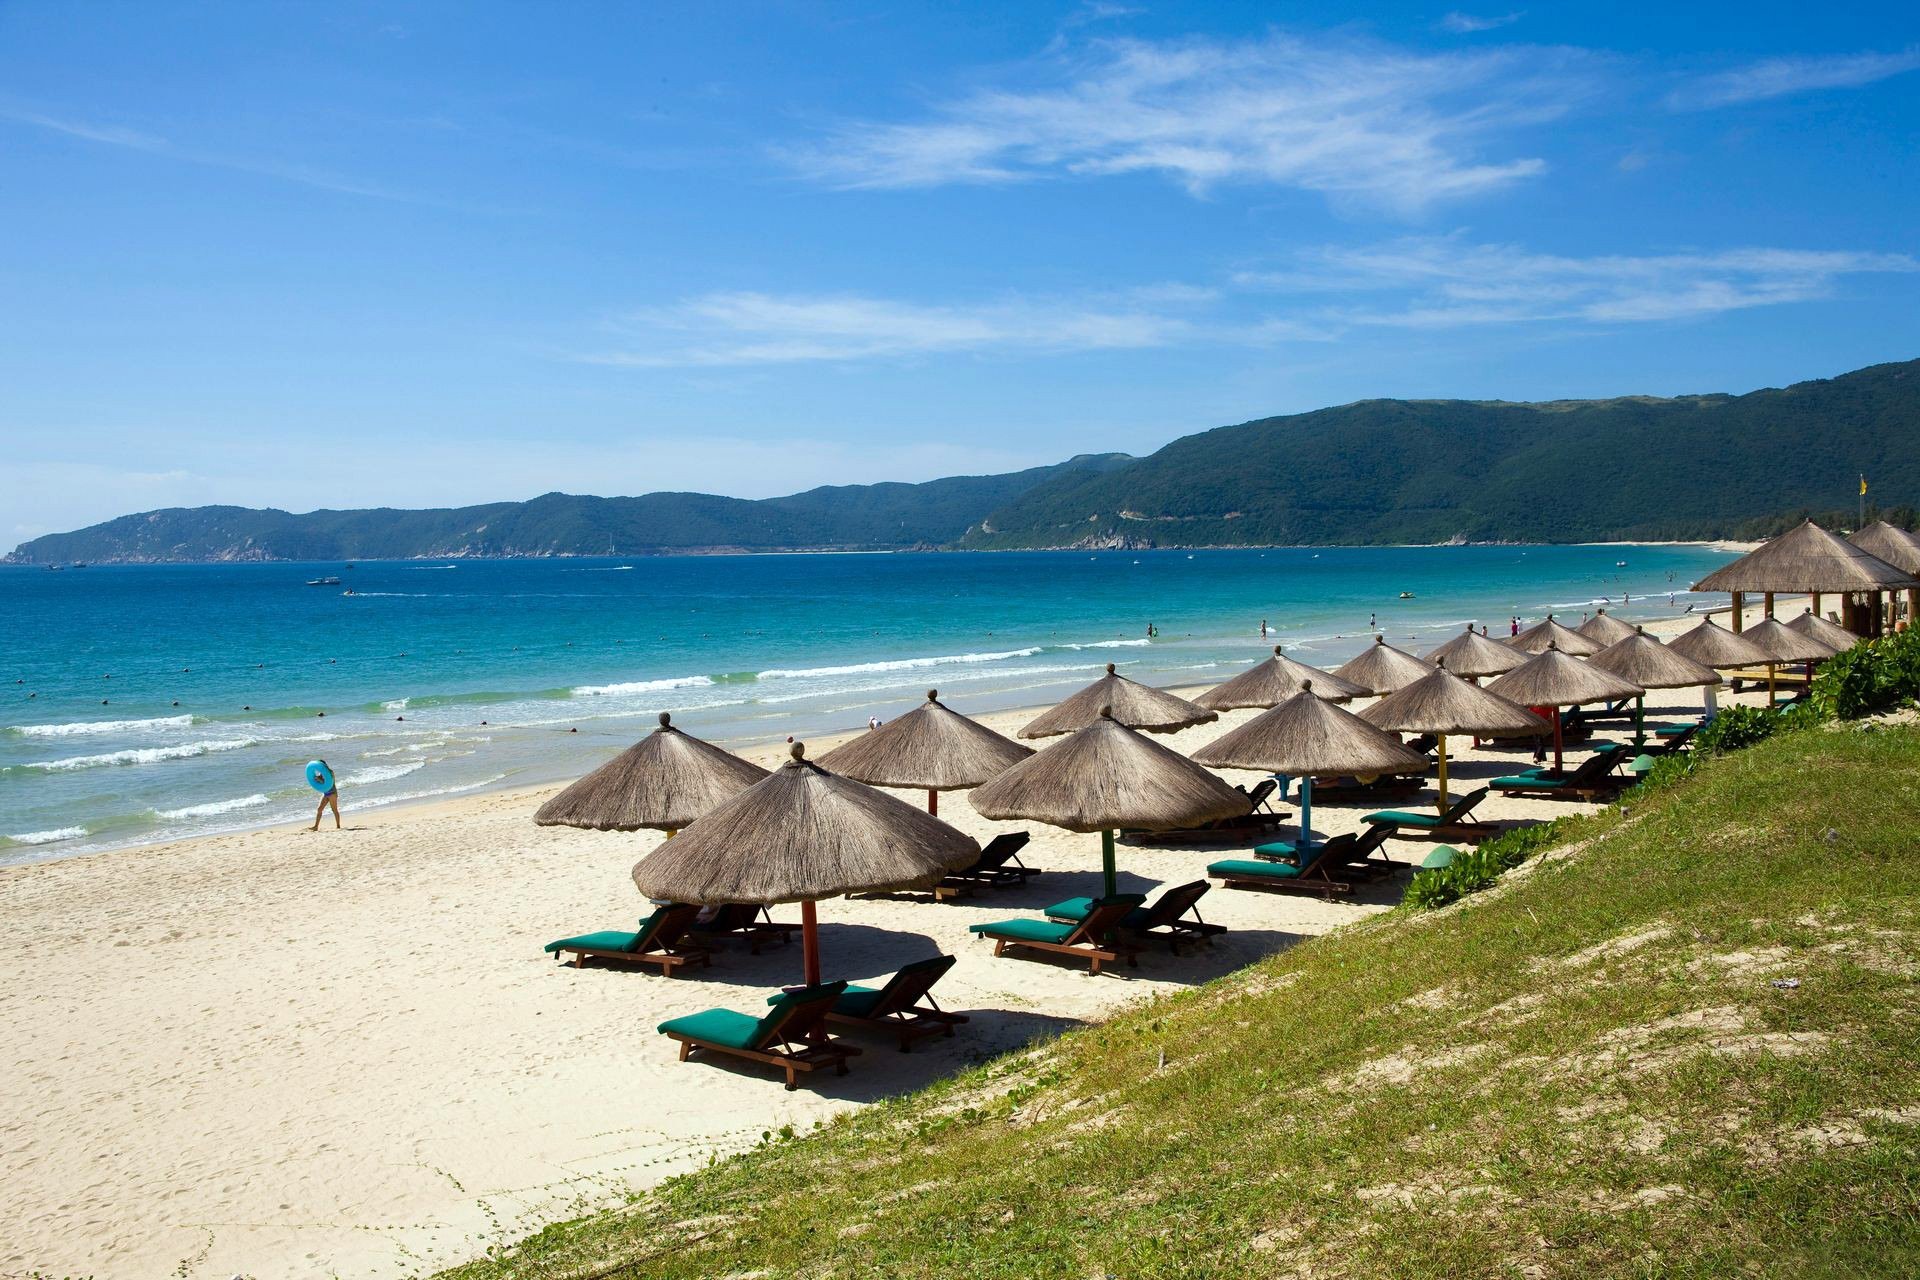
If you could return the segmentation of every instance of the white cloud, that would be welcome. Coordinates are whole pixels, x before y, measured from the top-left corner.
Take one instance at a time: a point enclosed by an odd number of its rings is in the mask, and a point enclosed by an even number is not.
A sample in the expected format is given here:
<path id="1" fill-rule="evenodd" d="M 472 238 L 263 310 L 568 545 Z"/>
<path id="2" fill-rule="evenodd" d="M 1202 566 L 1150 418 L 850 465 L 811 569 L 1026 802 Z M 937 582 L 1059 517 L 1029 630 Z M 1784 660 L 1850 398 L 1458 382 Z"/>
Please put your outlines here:
<path id="1" fill-rule="evenodd" d="M 1517 22 L 1524 14 L 1520 11 L 1509 12 L 1502 15 L 1475 15 L 1456 10 L 1448 13 L 1437 24 L 1441 29 L 1458 34 L 1471 34 L 1499 28 Z"/>
<path id="2" fill-rule="evenodd" d="M 921 187 L 952 183 L 1002 183 L 1144 172 L 1164 175 L 1198 195 L 1222 183 L 1266 183 L 1415 212 L 1434 202 L 1483 193 L 1541 173 L 1545 161 L 1524 154 L 1482 159 L 1481 150 L 1520 129 L 1557 118 L 1587 92 L 1589 56 L 1570 50 L 1533 48 L 1433 55 L 1365 43 L 1278 36 L 1236 44 L 1198 39 L 1161 43 L 1126 40 L 1100 44 L 1084 59 L 1046 62 L 1038 87 L 986 89 L 936 107 L 926 121 L 845 124 L 825 143 L 792 158 L 814 177 L 852 187 Z"/>
<path id="3" fill-rule="evenodd" d="M 1320 305 L 1317 314 L 1329 323 L 1433 329 L 1502 324 L 1561 322 L 1604 324 L 1674 320 L 1831 297 L 1841 279 L 1850 275 L 1920 272 L 1920 261 L 1907 254 L 1755 248 L 1667 254 L 1576 257 L 1535 253 L 1515 246 L 1465 244 L 1454 238 L 1419 238 L 1363 248 L 1335 248 L 1304 256 L 1295 267 L 1279 271 L 1241 273 L 1234 282 L 1241 287 L 1301 295 L 1394 295 L 1390 306 L 1355 301 Z"/>
<path id="4" fill-rule="evenodd" d="M 1668 106 L 1681 110 L 1710 109 L 1824 89 L 1857 87 L 1920 68 L 1920 45 L 1894 53 L 1866 53 L 1826 56 L 1773 58 L 1701 78 L 1672 92 L 1667 98 Z"/>
<path id="5" fill-rule="evenodd" d="M 1179 339 L 1190 326 L 1175 310 L 1209 300 L 1210 290 L 1163 284 L 1132 293 L 1082 300 L 1011 298 L 982 303 L 929 305 L 851 294 L 795 296 L 751 292 L 709 293 L 672 306 L 634 311 L 614 326 L 622 336 L 618 350 L 577 356 L 585 362 L 642 367 L 715 366 L 906 357 L 929 354 L 1004 351 L 1051 353 L 1153 347 Z"/>

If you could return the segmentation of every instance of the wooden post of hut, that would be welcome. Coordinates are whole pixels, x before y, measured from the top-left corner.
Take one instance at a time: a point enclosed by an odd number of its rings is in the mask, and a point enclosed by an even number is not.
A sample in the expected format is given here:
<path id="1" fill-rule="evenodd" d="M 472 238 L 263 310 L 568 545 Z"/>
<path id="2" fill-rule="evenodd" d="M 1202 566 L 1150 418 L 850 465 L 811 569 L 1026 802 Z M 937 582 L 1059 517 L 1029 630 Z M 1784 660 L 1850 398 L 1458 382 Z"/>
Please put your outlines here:
<path id="1" fill-rule="evenodd" d="M 1743 628 L 1744 592 L 1734 590 L 1731 594 L 1732 610 L 1731 630 L 1738 634 Z"/>
<path id="2" fill-rule="evenodd" d="M 1775 593 L 1767 590 L 1763 595 L 1763 617 L 1770 618 L 1774 616 L 1774 607 Z"/>

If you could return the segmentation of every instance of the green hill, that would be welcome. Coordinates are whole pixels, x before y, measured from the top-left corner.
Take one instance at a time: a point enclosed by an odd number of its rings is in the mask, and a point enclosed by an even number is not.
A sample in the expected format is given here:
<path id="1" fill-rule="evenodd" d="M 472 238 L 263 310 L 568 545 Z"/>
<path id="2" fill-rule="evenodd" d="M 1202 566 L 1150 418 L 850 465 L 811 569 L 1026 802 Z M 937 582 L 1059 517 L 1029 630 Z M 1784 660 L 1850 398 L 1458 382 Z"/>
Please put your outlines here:
<path id="1" fill-rule="evenodd" d="M 1919 728 L 1809 729 L 1777 736 L 1588 819 L 1494 889 L 1437 912 L 1385 914 L 1300 945 L 1230 976 L 977 1068 L 920 1094 L 884 1103 L 664 1184 L 625 1209 L 554 1227 L 451 1274 L 457 1280 L 750 1276 L 1025 1277 L 1691 1277 L 1912 1275 L 1920 1271 L 1920 997 Z"/>
<path id="2" fill-rule="evenodd" d="M 1057 475 L 994 511 L 960 541 L 968 548 L 1271 545 L 1710 538 L 1772 531 L 1749 523 L 1758 514 L 1850 506 L 1860 472 L 1871 477 L 1874 496 L 1910 504 L 1920 491 L 1920 361 L 1875 366 L 1839 377 L 1746 394 L 1537 403 L 1374 400 L 1216 429 L 1176 441 L 1148 457 L 1102 474 Z"/>

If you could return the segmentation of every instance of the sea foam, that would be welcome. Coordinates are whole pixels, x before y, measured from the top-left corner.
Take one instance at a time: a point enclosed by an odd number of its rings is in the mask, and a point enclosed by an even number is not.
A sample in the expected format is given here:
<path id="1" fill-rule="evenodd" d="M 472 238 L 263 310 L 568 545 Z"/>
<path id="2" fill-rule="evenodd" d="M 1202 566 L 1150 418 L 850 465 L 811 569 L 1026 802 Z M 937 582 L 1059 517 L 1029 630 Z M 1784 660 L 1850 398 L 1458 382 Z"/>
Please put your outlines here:
<path id="1" fill-rule="evenodd" d="M 257 793 L 249 796 L 167 810 L 155 810 L 155 816 L 161 819 L 172 820 L 190 819 L 217 815 L 240 809 L 260 806 L 271 802 L 267 795 Z"/>
<path id="2" fill-rule="evenodd" d="M 107 766 L 142 765 L 177 759 L 191 758 L 213 753 L 244 749 L 258 744 L 261 740 L 256 738 L 211 740 L 164 747 L 129 749 L 107 753 L 22 764 L 20 768 L 50 772 L 61 772 Z"/>
<path id="3" fill-rule="evenodd" d="M 571 691 L 574 696 L 584 697 L 628 695 L 650 693 L 678 689 L 710 686 L 715 683 L 710 676 L 698 675 L 602 685 L 578 686 Z"/>
<path id="4" fill-rule="evenodd" d="M 768 669 L 758 673 L 759 679 L 797 679 L 924 669 L 950 665 L 966 665 L 1001 661 L 1034 656 L 1044 651 L 1039 647 L 1030 647 L 1018 650 L 948 655 L 800 669 Z"/>
<path id="5" fill-rule="evenodd" d="M 131 733 L 164 729 L 189 727 L 194 722 L 191 714 L 156 718 L 100 721 L 87 721 L 38 725 L 13 726 L 8 732 L 23 737 L 44 738 Z"/>
<path id="6" fill-rule="evenodd" d="M 7 840 L 16 845 L 36 845 L 52 843 L 84 837 L 87 833 L 86 828 L 78 826 L 69 827 L 36 832 L 20 833 L 8 836 Z"/>

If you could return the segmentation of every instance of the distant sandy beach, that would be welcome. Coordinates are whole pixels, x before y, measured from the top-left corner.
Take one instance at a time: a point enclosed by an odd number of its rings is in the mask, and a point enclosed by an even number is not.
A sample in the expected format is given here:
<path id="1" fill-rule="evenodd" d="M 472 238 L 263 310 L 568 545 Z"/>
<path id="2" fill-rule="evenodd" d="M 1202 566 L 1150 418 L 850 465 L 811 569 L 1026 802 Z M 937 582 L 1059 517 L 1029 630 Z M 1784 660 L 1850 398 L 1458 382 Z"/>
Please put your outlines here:
<path id="1" fill-rule="evenodd" d="M 937 995 L 972 1019 L 956 1039 L 924 1042 L 908 1056 L 872 1039 L 850 1075 L 789 1093 L 762 1070 L 678 1062 L 655 1022 L 718 1004 L 748 1011 L 800 974 L 798 946 L 752 955 L 736 946 L 690 976 L 556 965 L 540 948 L 556 936 L 630 925 L 645 910 L 628 871 L 660 838 L 534 827 L 530 816 L 553 786 L 358 813 L 346 794 L 347 831 L 281 827 L 0 870 L 0 1057 L 10 1083 L 0 1104 L 0 1195 L 8 1206 L 0 1275 L 325 1277 L 425 1274 L 758 1142 L 766 1131 L 802 1127 L 1151 996 L 1203 981 L 1299 941 L 1389 909 L 1406 885 L 1405 875 L 1360 891 L 1352 902 L 1213 889 L 1200 910 L 1232 931 L 1211 950 L 1180 958 L 1149 952 L 1138 969 L 1098 978 L 1046 961 L 994 957 L 966 926 L 1035 909 L 1097 886 L 1098 838 L 980 819 L 961 794 L 943 797 L 942 816 L 978 838 L 1022 826 L 1034 835 L 1023 859 L 1048 872 L 1027 888 L 936 905 L 899 898 L 826 901 L 820 908 L 826 974 L 865 981 L 939 950 L 960 958 Z M 1220 851 L 1121 846 L 1123 889 L 1197 879 Z M 1530 762 L 1524 746 L 1460 751 L 1453 773 L 1459 789 Z M 1160 740 L 1186 753 L 1257 714 L 1246 710 Z M 1545 819 L 1568 804 L 1509 799 L 1481 807 L 1488 819 Z M 1699 714 L 1696 691 L 1650 697 L 1650 719 L 1666 722 Z M 1366 806 L 1315 805 L 1317 832 L 1354 831 Z M 1019 710 L 980 717 L 1010 735 L 1033 714 Z M 786 752 L 777 742 L 742 754 L 770 766 Z M 1396 841 L 1393 856 L 1418 861 L 1427 845 Z M 1672 633 L 1698 619 L 1667 619 L 1649 628 Z"/>

